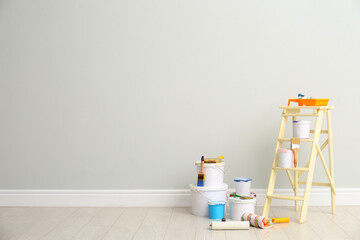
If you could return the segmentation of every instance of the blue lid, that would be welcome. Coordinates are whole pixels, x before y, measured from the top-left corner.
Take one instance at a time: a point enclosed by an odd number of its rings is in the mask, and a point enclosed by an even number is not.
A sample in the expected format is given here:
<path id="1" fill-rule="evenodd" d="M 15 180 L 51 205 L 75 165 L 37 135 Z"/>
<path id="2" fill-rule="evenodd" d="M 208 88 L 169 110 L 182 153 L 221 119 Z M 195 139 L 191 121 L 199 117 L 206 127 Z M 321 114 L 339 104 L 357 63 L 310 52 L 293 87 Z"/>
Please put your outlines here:
<path id="1" fill-rule="evenodd" d="M 246 178 L 235 178 L 234 181 L 237 182 L 247 182 L 252 181 L 252 179 Z"/>

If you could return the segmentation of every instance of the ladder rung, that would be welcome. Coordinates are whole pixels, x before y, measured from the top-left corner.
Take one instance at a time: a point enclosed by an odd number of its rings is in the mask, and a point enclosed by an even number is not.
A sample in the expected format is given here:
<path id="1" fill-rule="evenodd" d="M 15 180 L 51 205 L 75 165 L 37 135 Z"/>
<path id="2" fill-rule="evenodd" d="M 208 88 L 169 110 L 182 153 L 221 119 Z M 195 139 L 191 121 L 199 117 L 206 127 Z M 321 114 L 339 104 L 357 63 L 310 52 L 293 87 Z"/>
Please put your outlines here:
<path id="1" fill-rule="evenodd" d="M 283 109 L 322 109 L 320 110 L 332 109 L 335 107 L 333 106 L 281 106 L 278 108 Z"/>
<path id="2" fill-rule="evenodd" d="M 268 198 L 280 199 L 285 200 L 304 200 L 304 197 L 286 196 L 288 195 L 267 195 Z"/>
<path id="3" fill-rule="evenodd" d="M 312 182 L 312 185 L 317 186 L 330 186 L 330 183 L 316 182 Z M 304 181 L 299 181 L 298 184 L 306 185 L 305 184 L 307 183 Z"/>
<path id="4" fill-rule="evenodd" d="M 320 133 L 323 134 L 327 134 L 328 132 L 328 130 L 320 130 Z M 314 133 L 316 131 L 314 130 L 310 130 L 310 133 Z"/>
<path id="5" fill-rule="evenodd" d="M 284 116 L 318 116 L 318 114 L 313 114 L 315 113 L 312 114 L 308 113 L 310 114 L 302 113 L 285 113 L 281 115 Z"/>
<path id="6" fill-rule="evenodd" d="M 299 171 L 304 171 L 302 172 L 306 171 L 309 171 L 309 168 L 289 168 L 277 167 L 273 167 L 273 169 L 280 170 L 284 170 Z"/>
<path id="7" fill-rule="evenodd" d="M 301 142 L 312 142 L 315 140 L 313 139 L 300 139 Z M 278 138 L 278 141 L 291 141 L 291 138 Z"/>

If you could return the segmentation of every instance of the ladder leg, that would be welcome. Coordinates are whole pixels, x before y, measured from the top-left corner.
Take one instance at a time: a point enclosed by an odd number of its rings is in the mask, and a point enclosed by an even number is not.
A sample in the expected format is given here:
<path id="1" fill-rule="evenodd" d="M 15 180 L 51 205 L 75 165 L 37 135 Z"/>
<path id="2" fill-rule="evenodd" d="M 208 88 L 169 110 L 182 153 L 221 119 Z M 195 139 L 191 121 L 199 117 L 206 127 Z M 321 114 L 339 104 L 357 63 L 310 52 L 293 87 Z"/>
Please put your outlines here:
<path id="1" fill-rule="evenodd" d="M 274 190 L 275 182 L 276 180 L 277 170 L 273 169 L 271 171 L 268 187 L 267 191 L 267 195 L 272 195 Z M 264 206 L 262 216 L 268 217 L 271 203 L 271 198 L 266 197 Z"/>
<path id="2" fill-rule="evenodd" d="M 331 119 L 331 115 L 330 110 L 328 110 L 326 111 L 327 115 L 327 120 L 328 138 L 328 142 L 329 158 L 329 162 L 330 174 L 334 184 L 334 174 L 333 157 L 332 138 Z M 335 201 L 335 193 L 333 190 L 331 193 L 331 200 L 332 210 L 332 214 L 336 214 Z"/>
<path id="3" fill-rule="evenodd" d="M 294 171 L 294 186 L 293 184 L 294 193 L 295 197 L 298 197 L 298 172 L 296 171 Z M 295 200 L 295 211 L 298 211 L 299 207 L 298 204 L 298 200 Z M 294 137 L 294 125 L 292 121 L 293 135 Z M 296 116 L 293 116 L 292 119 L 294 121 L 296 121 Z"/>
<path id="4" fill-rule="evenodd" d="M 298 171 L 294 171 L 294 187 L 295 197 L 298 197 Z M 299 200 L 295 200 L 295 211 L 298 211 L 299 210 L 298 201 Z"/>
<path id="5" fill-rule="evenodd" d="M 318 112 L 318 116 L 316 122 L 314 132 L 314 140 L 312 145 L 310 158 L 309 163 L 309 170 L 307 176 L 304 192 L 304 200 L 302 206 L 300 217 L 300 221 L 298 222 L 302 223 L 305 222 L 307 213 L 308 205 L 312 183 L 315 165 L 317 154 L 316 144 L 317 144 L 319 140 L 321 127 L 323 116 L 323 110 L 319 110 Z"/>
<path id="6" fill-rule="evenodd" d="M 322 145 L 320 148 L 322 150 L 325 148 L 328 143 L 328 140 L 326 140 Z M 299 172 L 298 177 L 299 178 L 306 172 Z M 309 161 L 308 161 L 305 166 L 305 168 L 308 168 L 310 163 Z"/>
<path id="7" fill-rule="evenodd" d="M 317 144 L 316 146 L 317 150 L 324 168 L 326 174 L 328 178 L 331 189 L 331 190 L 335 195 L 336 193 L 335 186 L 333 180 L 333 179 L 328 169 L 323 155 L 319 146 Z"/>
<path id="8" fill-rule="evenodd" d="M 294 180 L 292 178 L 291 172 L 288 170 L 286 170 L 287 175 L 289 179 L 291 185 L 294 191 L 295 191 Z"/>
<path id="9" fill-rule="evenodd" d="M 269 211 L 270 210 L 271 198 L 268 198 L 267 196 L 269 195 L 273 195 L 275 184 L 277 172 L 278 171 L 272 168 L 268 185 L 267 194 L 264 206 L 262 216 L 268 217 Z M 278 137 L 278 139 L 281 138 L 283 138 L 285 134 L 286 125 L 287 121 L 287 117 L 286 116 L 282 116 L 280 126 Z M 282 142 L 278 140 L 277 139 L 277 143 L 275 153 L 274 155 L 272 167 L 275 167 L 277 164 L 277 152 L 280 147 L 281 149 L 282 143 Z"/>

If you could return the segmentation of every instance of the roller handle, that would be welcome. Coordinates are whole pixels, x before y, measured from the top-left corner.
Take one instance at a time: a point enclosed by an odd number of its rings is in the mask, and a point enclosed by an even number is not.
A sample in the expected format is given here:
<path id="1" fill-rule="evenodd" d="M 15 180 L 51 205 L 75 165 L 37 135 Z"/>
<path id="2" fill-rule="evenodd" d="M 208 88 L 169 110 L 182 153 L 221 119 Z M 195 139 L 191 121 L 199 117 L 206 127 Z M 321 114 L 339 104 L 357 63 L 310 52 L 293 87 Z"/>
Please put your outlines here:
<path id="1" fill-rule="evenodd" d="M 272 223 L 289 223 L 290 222 L 290 218 L 272 218 L 271 221 L 272 219 Z"/>

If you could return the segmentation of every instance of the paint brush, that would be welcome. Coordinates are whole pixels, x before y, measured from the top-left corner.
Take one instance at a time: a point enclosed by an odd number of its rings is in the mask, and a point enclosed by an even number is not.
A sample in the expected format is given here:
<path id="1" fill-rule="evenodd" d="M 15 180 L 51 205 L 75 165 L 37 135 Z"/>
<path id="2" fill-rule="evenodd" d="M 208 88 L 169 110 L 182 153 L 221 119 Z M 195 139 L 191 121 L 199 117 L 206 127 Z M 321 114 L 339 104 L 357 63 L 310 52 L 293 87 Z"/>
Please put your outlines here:
<path id="1" fill-rule="evenodd" d="M 230 197 L 234 197 L 242 199 L 242 200 L 253 199 L 253 197 L 251 196 L 243 196 L 234 194 L 230 194 Z"/>
<path id="2" fill-rule="evenodd" d="M 297 165 L 297 154 L 299 150 L 300 144 L 300 138 L 291 138 L 291 150 L 293 151 L 294 155 L 294 166 L 296 169 Z"/>
<path id="3" fill-rule="evenodd" d="M 205 176 L 203 169 L 204 165 L 204 156 L 202 156 L 201 161 L 201 169 L 199 173 L 198 174 L 198 180 L 197 185 L 198 187 L 202 187 L 204 186 L 204 182 Z"/>

